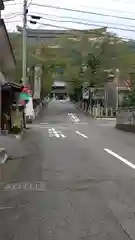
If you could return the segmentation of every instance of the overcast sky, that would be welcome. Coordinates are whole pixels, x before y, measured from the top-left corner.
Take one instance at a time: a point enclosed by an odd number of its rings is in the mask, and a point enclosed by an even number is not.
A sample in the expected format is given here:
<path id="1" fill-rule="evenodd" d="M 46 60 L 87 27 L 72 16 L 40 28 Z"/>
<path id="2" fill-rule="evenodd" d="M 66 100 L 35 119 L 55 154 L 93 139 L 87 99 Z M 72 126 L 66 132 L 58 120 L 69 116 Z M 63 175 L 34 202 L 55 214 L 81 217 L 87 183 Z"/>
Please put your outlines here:
<path id="1" fill-rule="evenodd" d="M 68 0 L 67 2 L 62 0 L 28 0 L 29 8 L 28 19 L 28 27 L 36 29 L 50 29 L 54 28 L 43 24 L 48 24 L 55 25 L 63 27 L 79 29 L 87 29 L 96 28 L 99 26 L 108 26 L 108 30 L 116 33 L 123 37 L 130 38 L 135 38 L 135 0 L 96 0 L 92 1 L 86 0 L 80 1 L 82 0 Z M 7 29 L 10 31 L 16 31 L 16 25 L 22 26 L 23 0 L 16 0 L 5 3 L 5 9 L 3 12 L 3 17 L 6 23 Z M 62 7 L 79 10 L 92 12 L 93 14 L 84 13 L 67 11 L 43 7 L 46 5 L 49 5 Z M 35 25 L 29 24 L 30 17 L 29 15 L 33 13 L 43 17 L 39 20 L 40 24 Z M 63 21 L 79 21 L 79 24 L 75 23 L 67 22 L 61 22 Z M 80 19 L 70 19 L 62 18 L 63 16 L 67 17 L 78 18 Z M 102 16 L 97 14 L 103 14 L 110 16 Z M 113 15 L 120 17 L 116 18 L 111 17 Z M 44 6 L 38 6 L 33 4 L 38 4 Z M 90 24 L 86 25 L 80 23 Z M 133 31 L 127 31 L 127 29 L 131 30 Z M 55 17 L 51 15 L 56 15 Z M 122 28 L 123 30 L 119 30 Z M 129 18 L 131 19 L 124 19 Z"/>

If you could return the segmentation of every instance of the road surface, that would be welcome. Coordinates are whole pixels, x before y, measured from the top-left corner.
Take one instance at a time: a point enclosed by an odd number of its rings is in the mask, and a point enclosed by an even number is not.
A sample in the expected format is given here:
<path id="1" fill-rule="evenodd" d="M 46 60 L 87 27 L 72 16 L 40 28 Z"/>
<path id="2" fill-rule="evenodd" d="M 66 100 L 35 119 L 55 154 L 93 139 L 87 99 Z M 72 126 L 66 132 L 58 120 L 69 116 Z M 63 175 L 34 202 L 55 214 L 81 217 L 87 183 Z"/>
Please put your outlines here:
<path id="1" fill-rule="evenodd" d="M 70 240 L 128 240 L 135 239 L 135 135 L 119 131 L 114 128 L 114 121 L 97 120 L 91 119 L 78 111 L 73 104 L 65 101 L 54 101 L 49 104 L 48 108 L 44 110 L 37 122 L 33 123 L 31 132 L 28 138 L 28 154 L 21 162 L 11 181 L 0 191 L 0 240 Z"/>

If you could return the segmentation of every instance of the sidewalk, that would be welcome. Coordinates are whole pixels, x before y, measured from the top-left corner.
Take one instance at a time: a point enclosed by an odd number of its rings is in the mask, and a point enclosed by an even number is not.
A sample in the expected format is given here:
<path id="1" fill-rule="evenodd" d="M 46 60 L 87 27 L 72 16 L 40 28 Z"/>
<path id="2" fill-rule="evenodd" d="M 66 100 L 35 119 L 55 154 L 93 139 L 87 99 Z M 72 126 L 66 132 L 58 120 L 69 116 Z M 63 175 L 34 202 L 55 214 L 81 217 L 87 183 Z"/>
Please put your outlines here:
<path id="1" fill-rule="evenodd" d="M 29 154 L 30 149 L 29 134 L 31 134 L 31 132 L 26 132 L 22 138 L 18 139 L 14 138 L 16 137 L 6 136 L 0 136 L 0 148 L 5 148 L 7 152 L 8 158 L 7 162 L 4 164 L 0 165 L 1 174 L 0 179 L 0 188 L 3 188 L 3 184 L 4 185 L 9 181 L 16 170 L 25 157 Z"/>

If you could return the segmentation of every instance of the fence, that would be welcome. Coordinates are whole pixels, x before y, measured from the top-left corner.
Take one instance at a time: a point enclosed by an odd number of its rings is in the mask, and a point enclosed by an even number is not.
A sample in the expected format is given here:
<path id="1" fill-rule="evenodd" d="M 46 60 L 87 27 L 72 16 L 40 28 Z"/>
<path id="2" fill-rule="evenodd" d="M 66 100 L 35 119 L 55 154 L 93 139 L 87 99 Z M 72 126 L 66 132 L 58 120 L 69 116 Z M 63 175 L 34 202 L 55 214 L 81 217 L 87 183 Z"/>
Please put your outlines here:
<path id="1" fill-rule="evenodd" d="M 89 112 L 90 110 L 90 115 L 94 116 L 92 117 L 101 118 L 106 117 L 106 118 L 110 117 L 112 117 L 110 118 L 115 117 L 115 111 L 114 113 L 113 108 L 106 108 L 102 107 L 99 105 L 95 106 L 94 106 L 91 108 L 90 108 Z"/>
<path id="2" fill-rule="evenodd" d="M 108 117 L 112 118 L 116 116 L 116 112 L 112 110 L 114 109 L 112 108 L 105 108 L 103 107 L 99 104 L 95 105 L 91 107 L 90 105 L 88 108 L 88 109 L 83 105 L 82 107 L 84 111 L 89 113 L 92 117 L 98 118 L 102 118 L 104 117 L 108 118 Z"/>

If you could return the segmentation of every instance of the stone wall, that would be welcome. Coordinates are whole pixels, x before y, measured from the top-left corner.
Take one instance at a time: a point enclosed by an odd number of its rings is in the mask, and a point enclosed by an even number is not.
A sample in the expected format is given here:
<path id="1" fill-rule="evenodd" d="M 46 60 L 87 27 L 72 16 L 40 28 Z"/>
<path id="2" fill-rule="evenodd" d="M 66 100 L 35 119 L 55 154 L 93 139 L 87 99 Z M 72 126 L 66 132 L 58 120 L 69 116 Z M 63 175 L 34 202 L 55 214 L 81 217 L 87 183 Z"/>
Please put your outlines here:
<path id="1" fill-rule="evenodd" d="M 128 108 L 118 109 L 116 115 L 116 128 L 126 131 L 133 132 L 135 132 L 135 107 L 131 107 L 133 108 Z"/>

